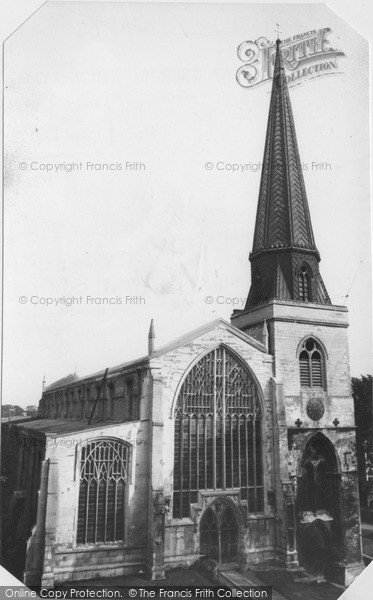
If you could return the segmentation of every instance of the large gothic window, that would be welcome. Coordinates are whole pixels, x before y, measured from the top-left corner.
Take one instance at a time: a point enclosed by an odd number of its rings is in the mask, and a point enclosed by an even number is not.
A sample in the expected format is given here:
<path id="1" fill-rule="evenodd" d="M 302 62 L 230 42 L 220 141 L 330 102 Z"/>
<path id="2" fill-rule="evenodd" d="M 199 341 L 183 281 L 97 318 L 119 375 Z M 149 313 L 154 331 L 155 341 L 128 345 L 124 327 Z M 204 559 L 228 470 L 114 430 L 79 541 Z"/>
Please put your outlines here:
<path id="1" fill-rule="evenodd" d="M 189 372 L 182 386 L 177 400 L 175 412 L 173 516 L 179 518 L 189 516 L 190 504 L 197 501 L 199 490 L 211 490 L 239 488 L 242 500 L 247 500 L 250 513 L 263 511 L 263 485 L 261 443 L 261 414 L 257 388 L 249 372 L 233 354 L 223 347 L 219 347 L 203 357 Z"/>
<path id="2" fill-rule="evenodd" d="M 310 270 L 306 264 L 302 264 L 299 270 L 298 279 L 298 296 L 300 301 L 312 302 L 311 291 L 311 283 Z"/>
<path id="3" fill-rule="evenodd" d="M 324 356 L 321 347 L 313 338 L 309 338 L 303 343 L 299 357 L 300 375 L 300 379 L 301 387 L 320 387 L 325 389 L 325 373 Z"/>
<path id="4" fill-rule="evenodd" d="M 81 448 L 80 477 L 77 537 L 77 544 L 114 542 L 124 540 L 125 513 L 125 496 L 129 456 L 129 447 L 125 444 L 118 440 L 103 439 L 98 441 L 91 441 Z"/>

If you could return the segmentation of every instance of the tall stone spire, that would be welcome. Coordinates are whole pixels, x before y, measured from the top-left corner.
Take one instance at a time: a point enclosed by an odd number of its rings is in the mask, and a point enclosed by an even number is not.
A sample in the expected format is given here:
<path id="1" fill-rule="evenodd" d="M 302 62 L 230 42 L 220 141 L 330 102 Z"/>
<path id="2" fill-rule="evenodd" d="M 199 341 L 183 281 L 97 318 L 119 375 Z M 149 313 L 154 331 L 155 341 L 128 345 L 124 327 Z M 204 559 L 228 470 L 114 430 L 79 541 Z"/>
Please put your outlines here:
<path id="1" fill-rule="evenodd" d="M 293 117 L 280 46 L 281 40 L 277 40 L 274 74 L 267 129 L 253 245 L 250 260 L 252 264 L 252 282 L 246 309 L 273 298 L 286 300 L 305 301 L 328 304 L 330 300 L 320 274 L 318 265 L 320 258 L 314 239 L 295 130 Z"/>

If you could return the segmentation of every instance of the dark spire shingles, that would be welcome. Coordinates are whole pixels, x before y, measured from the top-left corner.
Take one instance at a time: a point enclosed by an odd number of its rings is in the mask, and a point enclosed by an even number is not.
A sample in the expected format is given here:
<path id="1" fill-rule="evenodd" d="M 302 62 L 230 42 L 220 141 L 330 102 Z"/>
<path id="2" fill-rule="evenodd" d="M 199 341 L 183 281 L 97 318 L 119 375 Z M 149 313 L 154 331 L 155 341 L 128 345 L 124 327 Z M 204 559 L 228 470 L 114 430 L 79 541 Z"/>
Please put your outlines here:
<path id="1" fill-rule="evenodd" d="M 277 42 L 276 57 L 263 163 L 255 230 L 252 255 L 265 249 L 291 247 L 303 248 L 317 252 L 313 234 L 303 176 L 290 100 L 284 70 L 282 55 Z"/>
<path id="2" fill-rule="evenodd" d="M 319 270 L 320 256 L 315 244 L 302 170 L 290 100 L 285 74 L 279 40 L 276 41 L 277 47 L 261 177 L 253 246 L 250 258 L 252 265 L 252 282 L 245 310 L 271 299 L 311 302 L 331 304 Z M 305 299 L 299 283 L 301 266 L 305 264 L 310 275 L 309 288 L 310 292 Z"/>

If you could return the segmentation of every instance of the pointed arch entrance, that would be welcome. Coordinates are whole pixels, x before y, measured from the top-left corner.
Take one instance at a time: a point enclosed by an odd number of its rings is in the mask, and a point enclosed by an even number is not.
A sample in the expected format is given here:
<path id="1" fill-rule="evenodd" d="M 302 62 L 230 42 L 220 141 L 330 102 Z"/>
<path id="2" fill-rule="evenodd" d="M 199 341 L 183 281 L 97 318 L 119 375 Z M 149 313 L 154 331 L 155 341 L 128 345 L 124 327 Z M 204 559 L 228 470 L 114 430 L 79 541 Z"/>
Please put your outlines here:
<path id="1" fill-rule="evenodd" d="M 237 518 L 234 511 L 228 504 L 217 499 L 206 509 L 202 516 L 200 523 L 200 553 L 208 558 L 216 560 L 219 563 L 232 563 L 238 561 L 239 549 L 239 526 Z"/>
<path id="2" fill-rule="evenodd" d="M 327 576 L 332 563 L 340 558 L 342 545 L 341 526 L 340 493 L 340 473 L 338 459 L 334 448 L 329 439 L 320 432 L 316 432 L 308 441 L 303 453 L 298 480 L 297 500 L 296 504 L 297 522 L 297 544 L 299 563 L 309 571 L 320 576 Z"/>

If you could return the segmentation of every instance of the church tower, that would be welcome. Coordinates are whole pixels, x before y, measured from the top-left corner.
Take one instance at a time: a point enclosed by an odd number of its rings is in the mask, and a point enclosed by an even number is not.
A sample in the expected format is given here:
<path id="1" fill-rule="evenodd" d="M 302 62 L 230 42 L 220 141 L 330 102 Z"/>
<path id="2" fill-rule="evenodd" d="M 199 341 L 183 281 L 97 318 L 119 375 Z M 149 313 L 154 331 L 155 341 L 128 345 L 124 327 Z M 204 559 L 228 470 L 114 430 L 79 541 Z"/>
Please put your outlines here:
<path id="1" fill-rule="evenodd" d="M 347 586 L 362 569 L 359 505 L 353 401 L 351 397 L 347 331 L 347 307 L 332 305 L 319 270 L 320 255 L 315 243 L 280 46 L 281 42 L 277 40 L 274 72 L 252 252 L 250 256 L 251 268 L 251 285 L 245 308 L 234 311 L 231 320 L 233 325 L 264 344 L 274 359 L 273 376 L 269 383 L 273 409 L 273 450 L 277 467 L 273 475 L 271 495 L 275 506 L 278 556 L 290 567 L 301 566 L 318 576 L 322 575 Z"/>

